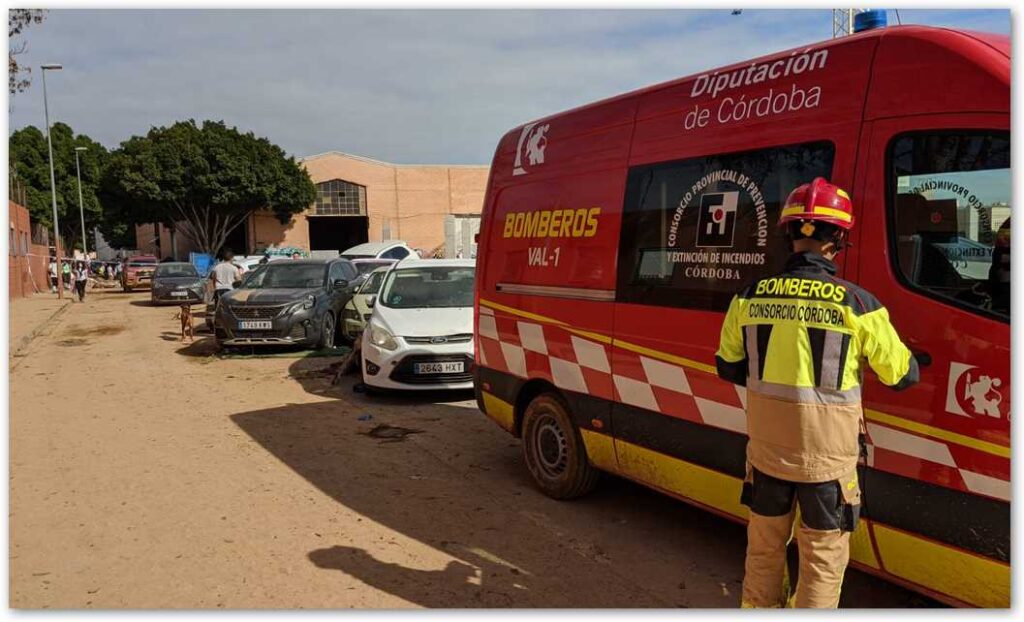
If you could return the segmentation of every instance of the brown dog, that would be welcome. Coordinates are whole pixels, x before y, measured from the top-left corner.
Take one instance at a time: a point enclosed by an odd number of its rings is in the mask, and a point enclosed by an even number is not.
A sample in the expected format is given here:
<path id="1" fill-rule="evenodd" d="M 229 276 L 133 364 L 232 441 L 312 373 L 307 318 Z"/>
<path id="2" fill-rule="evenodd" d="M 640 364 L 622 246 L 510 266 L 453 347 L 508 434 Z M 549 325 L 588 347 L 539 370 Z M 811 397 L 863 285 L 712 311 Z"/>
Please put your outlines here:
<path id="1" fill-rule="evenodd" d="M 191 305 L 184 303 L 180 307 L 179 311 L 176 317 L 180 319 L 181 342 L 184 342 L 187 336 L 190 342 L 194 340 L 194 329 Z"/>

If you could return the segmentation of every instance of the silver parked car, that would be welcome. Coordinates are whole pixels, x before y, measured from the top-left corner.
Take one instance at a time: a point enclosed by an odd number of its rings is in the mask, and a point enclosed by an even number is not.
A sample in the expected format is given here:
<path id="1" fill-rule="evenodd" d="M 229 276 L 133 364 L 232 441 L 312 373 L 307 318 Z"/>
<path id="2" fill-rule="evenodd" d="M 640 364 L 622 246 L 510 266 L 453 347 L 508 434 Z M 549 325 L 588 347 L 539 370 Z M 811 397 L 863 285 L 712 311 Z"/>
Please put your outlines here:
<path id="1" fill-rule="evenodd" d="M 206 286 L 205 281 L 198 273 L 194 265 L 183 262 L 169 262 L 159 264 L 155 267 L 152 280 L 151 299 L 152 304 L 182 303 L 197 304 L 205 303 L 206 293 Z"/>

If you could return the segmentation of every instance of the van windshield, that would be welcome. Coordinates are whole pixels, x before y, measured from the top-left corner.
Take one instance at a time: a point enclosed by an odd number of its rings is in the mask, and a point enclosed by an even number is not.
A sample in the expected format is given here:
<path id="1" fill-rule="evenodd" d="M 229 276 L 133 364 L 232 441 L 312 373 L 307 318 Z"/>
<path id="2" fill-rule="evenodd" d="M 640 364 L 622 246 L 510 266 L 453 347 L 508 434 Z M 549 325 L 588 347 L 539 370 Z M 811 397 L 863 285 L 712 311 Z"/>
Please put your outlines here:
<path id="1" fill-rule="evenodd" d="M 461 266 L 440 266 L 436 267 L 421 267 L 392 270 L 385 282 L 380 300 L 382 305 L 393 308 L 440 308 L 469 307 L 473 305 L 474 268 Z"/>

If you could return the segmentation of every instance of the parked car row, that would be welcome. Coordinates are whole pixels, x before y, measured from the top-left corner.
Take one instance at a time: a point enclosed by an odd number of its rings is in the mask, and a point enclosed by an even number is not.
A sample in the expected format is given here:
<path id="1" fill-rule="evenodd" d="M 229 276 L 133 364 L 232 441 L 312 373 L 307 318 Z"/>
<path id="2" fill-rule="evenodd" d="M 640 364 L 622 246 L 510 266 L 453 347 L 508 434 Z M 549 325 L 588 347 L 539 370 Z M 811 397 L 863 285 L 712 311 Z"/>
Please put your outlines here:
<path id="1" fill-rule="evenodd" d="M 472 323 L 475 264 L 473 260 L 423 259 L 402 242 L 360 244 L 331 259 L 305 259 L 270 261 L 240 267 L 244 273 L 233 289 L 213 301 L 207 281 L 190 262 L 159 262 L 151 256 L 133 257 L 127 262 L 123 281 L 126 291 L 149 284 L 152 304 L 207 304 L 206 323 L 221 348 L 248 346 L 295 346 L 330 349 L 341 341 L 359 350 L 362 381 L 367 387 L 379 389 L 472 389 Z"/>

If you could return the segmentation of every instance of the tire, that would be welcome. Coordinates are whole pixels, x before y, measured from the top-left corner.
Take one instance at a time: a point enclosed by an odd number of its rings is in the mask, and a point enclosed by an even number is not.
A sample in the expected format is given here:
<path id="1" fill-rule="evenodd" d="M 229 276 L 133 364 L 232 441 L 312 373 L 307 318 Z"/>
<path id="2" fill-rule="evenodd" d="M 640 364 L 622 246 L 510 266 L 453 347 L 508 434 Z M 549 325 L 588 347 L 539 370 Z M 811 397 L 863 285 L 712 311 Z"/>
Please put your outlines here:
<path id="1" fill-rule="evenodd" d="M 320 338 L 317 345 L 318 349 L 330 349 L 334 347 L 337 330 L 336 327 L 333 314 L 328 311 L 324 316 L 322 321 Z"/>
<path id="2" fill-rule="evenodd" d="M 548 496 L 555 499 L 572 499 L 588 493 L 596 486 L 601 471 L 590 465 L 579 431 L 573 423 L 565 403 L 552 393 L 544 393 L 533 399 L 527 407 L 523 417 L 522 432 L 522 444 L 525 461 L 537 486 Z"/>

